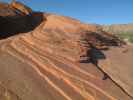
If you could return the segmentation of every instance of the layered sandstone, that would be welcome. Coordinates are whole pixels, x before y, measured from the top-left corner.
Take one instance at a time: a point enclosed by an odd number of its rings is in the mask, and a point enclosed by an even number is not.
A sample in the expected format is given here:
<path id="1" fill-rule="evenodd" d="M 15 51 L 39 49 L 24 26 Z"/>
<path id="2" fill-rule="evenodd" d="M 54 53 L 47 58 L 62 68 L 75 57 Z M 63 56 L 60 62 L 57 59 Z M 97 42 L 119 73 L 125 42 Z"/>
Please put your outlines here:
<path id="1" fill-rule="evenodd" d="M 119 80 L 114 76 L 120 75 L 121 79 L 125 78 L 119 73 L 113 74 L 113 78 L 110 71 L 114 72 L 113 66 L 108 72 L 103 68 L 99 68 L 99 61 L 109 59 L 108 54 L 104 54 L 103 51 L 104 50 L 110 51 L 112 47 L 119 48 L 124 43 L 116 37 L 105 32 L 101 30 L 98 30 L 96 26 L 82 23 L 80 21 L 67 17 L 52 14 L 44 13 L 34 13 L 30 16 L 14 16 L 9 20 L 7 21 L 11 24 L 3 26 L 5 29 L 13 25 L 18 25 L 22 22 L 17 21 L 16 23 L 10 23 L 12 20 L 12 18 L 16 20 L 16 18 L 22 18 L 22 20 L 26 18 L 31 19 L 30 21 L 24 20 L 26 22 L 22 24 L 27 27 L 18 26 L 20 29 L 16 31 L 14 26 L 12 27 L 13 31 L 8 31 L 8 36 L 2 37 L 1 36 L 0 45 L 0 100 L 132 100 L 132 91 L 129 96 L 129 91 L 120 83 L 115 80 Z M 109 76 L 105 81 L 103 78 L 106 72 Z M 129 74 L 124 77 L 129 76 L 133 74 Z M 5 30 L 2 30 L 1 33 L 5 32 Z M 128 81 L 132 84 L 132 80 Z M 7 20 L 4 16 L 4 21 Z M 12 36 L 11 32 L 15 33 Z M 83 59 L 80 58 L 84 55 Z M 125 89 L 126 91 L 122 90 Z"/>

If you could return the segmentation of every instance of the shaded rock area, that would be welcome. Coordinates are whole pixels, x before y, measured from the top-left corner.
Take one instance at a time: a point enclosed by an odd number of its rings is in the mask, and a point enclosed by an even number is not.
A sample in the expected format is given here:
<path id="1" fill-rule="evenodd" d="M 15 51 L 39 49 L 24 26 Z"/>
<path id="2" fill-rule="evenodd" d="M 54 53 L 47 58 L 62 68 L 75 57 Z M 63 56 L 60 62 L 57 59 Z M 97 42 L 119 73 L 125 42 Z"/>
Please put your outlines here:
<path id="1" fill-rule="evenodd" d="M 6 38 L 20 33 L 25 33 L 29 32 L 33 30 L 38 26 L 40 25 L 42 21 L 46 21 L 45 16 L 44 18 L 43 13 L 39 12 L 33 12 L 29 15 L 21 15 L 21 11 L 18 12 L 16 9 L 11 8 L 9 4 L 5 3 L 0 3 L 0 28 L 1 26 L 0 31 L 0 39 Z"/>
<path id="2" fill-rule="evenodd" d="M 111 50 L 114 48 L 122 50 L 121 47 L 126 48 L 125 46 L 126 44 L 118 38 L 98 28 L 94 25 L 86 24 L 82 23 L 79 21 L 68 17 L 52 14 L 47 13 L 35 12 L 29 15 L 20 15 L 13 10 L 9 8 L 12 13 L 4 15 L 2 10 L 6 11 L 8 9 L 0 8 L 0 55 L 0 100 L 133 100 L 132 95 L 132 82 L 130 70 L 123 71 L 126 69 L 122 68 L 123 70 L 114 65 L 114 67 L 110 66 L 119 62 L 112 62 L 119 60 L 119 55 L 118 50 Z M 132 65 L 131 61 L 127 62 L 128 64 L 122 64 L 125 61 L 122 61 L 121 63 L 124 67 L 131 64 Z M 112 64 L 108 66 L 106 62 L 109 58 L 112 61 L 108 61 L 114 64 Z M 117 59 L 110 57 L 115 55 L 117 53 Z M 104 53 L 106 52 L 113 52 L 110 56 L 109 53 Z M 4 4 L 4 7 L 10 7 L 6 4 Z M 127 59 L 129 54 L 127 53 Z M 125 80 L 128 79 L 128 81 Z"/>
<path id="3" fill-rule="evenodd" d="M 36 12 L 32 13 L 29 17 L 28 15 L 26 16 L 14 16 L 0 17 L 0 23 L 1 21 L 0 25 L 1 29 L 0 30 L 0 38 L 3 39 L 1 38 L 6 38 L 20 33 L 24 33 L 32 31 L 34 29 L 41 24 L 41 22 L 46 20 L 43 16 L 43 14 L 41 13 Z"/>

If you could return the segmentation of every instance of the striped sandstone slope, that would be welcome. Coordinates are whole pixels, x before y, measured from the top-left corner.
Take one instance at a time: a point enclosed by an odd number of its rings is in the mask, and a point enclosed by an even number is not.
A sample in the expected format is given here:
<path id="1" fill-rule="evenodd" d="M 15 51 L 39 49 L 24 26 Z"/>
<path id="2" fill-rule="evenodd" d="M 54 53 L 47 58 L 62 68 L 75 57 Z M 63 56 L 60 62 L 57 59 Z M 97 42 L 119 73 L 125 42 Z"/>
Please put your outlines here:
<path id="1" fill-rule="evenodd" d="M 84 32 L 85 34 L 87 31 L 93 42 L 95 47 L 100 48 L 104 45 L 109 48 L 110 41 L 108 44 L 104 43 L 106 41 L 101 41 L 101 39 L 97 39 L 97 35 L 101 37 L 102 33 L 97 33 L 96 27 L 92 25 L 87 25 L 80 22 L 76 20 L 66 17 L 50 14 L 43 14 L 46 20 L 42 22 L 39 26 L 32 31 L 14 36 L 0 41 L 0 55 L 1 53 L 0 60 L 0 100 L 132 100 L 132 98 L 112 81 L 113 80 L 108 79 L 106 80 L 102 80 L 103 74 L 94 64 L 88 63 L 79 63 L 78 61 L 80 57 L 82 45 L 80 45 L 80 39 Z M 111 38 L 115 38 L 113 37 L 104 33 L 102 34 L 106 36 L 102 39 L 109 40 L 116 41 Z M 100 44 L 96 44 L 96 38 L 99 43 Z M 92 45 L 89 40 L 90 49 Z"/>

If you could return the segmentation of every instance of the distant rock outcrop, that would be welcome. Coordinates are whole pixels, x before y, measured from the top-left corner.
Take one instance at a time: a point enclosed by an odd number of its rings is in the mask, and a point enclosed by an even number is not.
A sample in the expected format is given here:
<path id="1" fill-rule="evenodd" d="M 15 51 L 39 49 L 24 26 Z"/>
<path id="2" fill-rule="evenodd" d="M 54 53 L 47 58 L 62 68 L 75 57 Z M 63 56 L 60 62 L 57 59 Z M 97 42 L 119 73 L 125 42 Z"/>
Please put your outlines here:
<path id="1" fill-rule="evenodd" d="M 133 34 L 133 24 L 114 24 L 112 25 L 104 25 L 102 26 L 104 30 L 115 34 L 124 33 L 132 32 Z"/>

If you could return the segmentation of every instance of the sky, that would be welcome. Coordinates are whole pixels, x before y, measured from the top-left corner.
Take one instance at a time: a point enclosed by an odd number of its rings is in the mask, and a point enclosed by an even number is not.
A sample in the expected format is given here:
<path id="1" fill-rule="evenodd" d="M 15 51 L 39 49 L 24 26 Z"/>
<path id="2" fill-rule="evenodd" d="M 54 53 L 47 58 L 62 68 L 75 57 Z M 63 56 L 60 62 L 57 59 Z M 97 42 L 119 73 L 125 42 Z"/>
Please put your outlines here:
<path id="1" fill-rule="evenodd" d="M 17 0 L 23 2 L 32 8 L 33 10 L 38 11 L 48 12 L 55 13 L 61 15 L 69 16 L 73 18 L 75 18 L 81 20 L 81 22 L 91 23 L 96 24 L 122 24 L 133 23 L 133 0 Z M 12 1 L 10 0 L 0 0 L 3 1 Z"/>

